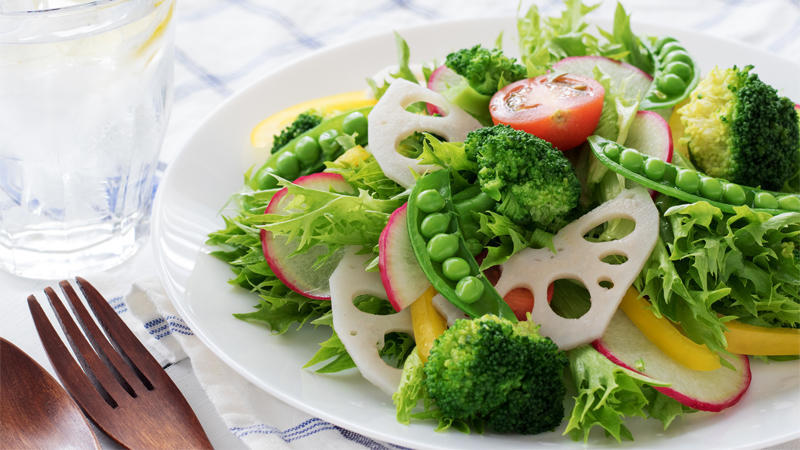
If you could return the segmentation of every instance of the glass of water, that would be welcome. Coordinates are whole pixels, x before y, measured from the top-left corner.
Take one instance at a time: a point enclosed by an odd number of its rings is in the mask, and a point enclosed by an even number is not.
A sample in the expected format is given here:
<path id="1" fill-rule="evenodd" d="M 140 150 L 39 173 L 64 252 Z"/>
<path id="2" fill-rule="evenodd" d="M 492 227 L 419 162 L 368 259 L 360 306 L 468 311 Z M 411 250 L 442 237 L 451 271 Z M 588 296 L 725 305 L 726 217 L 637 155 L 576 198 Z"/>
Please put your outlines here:
<path id="1" fill-rule="evenodd" d="M 171 105 L 173 66 L 173 24 L 174 0 L 0 0 L 0 268 L 20 276 L 35 278 L 58 278 L 110 268 L 134 254 L 147 235 L 159 153 Z"/>

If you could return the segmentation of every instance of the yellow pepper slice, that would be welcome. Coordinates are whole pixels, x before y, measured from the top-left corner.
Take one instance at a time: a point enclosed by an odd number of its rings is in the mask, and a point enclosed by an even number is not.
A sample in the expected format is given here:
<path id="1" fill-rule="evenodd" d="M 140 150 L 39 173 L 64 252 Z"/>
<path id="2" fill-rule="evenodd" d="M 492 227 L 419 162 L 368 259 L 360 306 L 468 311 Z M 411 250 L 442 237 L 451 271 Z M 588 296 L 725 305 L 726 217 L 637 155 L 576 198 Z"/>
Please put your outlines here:
<path id="1" fill-rule="evenodd" d="M 315 99 L 300 103 L 273 114 L 262 121 L 253 128 L 250 138 L 251 145 L 256 148 L 262 148 L 270 146 L 275 135 L 288 125 L 300 114 L 312 109 L 324 114 L 344 111 L 374 105 L 376 100 L 368 97 L 367 91 L 353 91 Z"/>
<path id="2" fill-rule="evenodd" d="M 435 339 L 446 330 L 447 325 L 444 319 L 433 306 L 432 299 L 437 293 L 435 289 L 431 286 L 413 303 L 409 306 L 411 315 L 415 341 L 418 354 L 423 363 L 427 361 L 428 355 Z"/>
<path id="3" fill-rule="evenodd" d="M 727 349 L 732 353 L 750 355 L 800 355 L 800 329 L 786 328 L 771 328 L 754 326 L 736 321 L 732 321 L 725 324 L 728 330 L 724 333 L 728 343 Z"/>
<path id="4" fill-rule="evenodd" d="M 680 116 L 677 112 L 679 109 L 688 103 L 689 99 L 687 99 L 677 104 L 674 108 L 668 122 L 672 136 L 673 144 L 673 149 L 681 154 L 684 158 L 689 158 L 688 149 L 685 142 L 681 139 L 684 134 L 684 126 L 680 119 Z"/>
<path id="5" fill-rule="evenodd" d="M 362 162 L 372 155 L 361 146 L 356 146 L 351 148 L 346 151 L 335 160 L 336 163 L 343 163 L 348 165 L 352 167 L 358 166 Z"/>
<path id="6" fill-rule="evenodd" d="M 648 339 L 667 355 L 677 362 L 690 369 L 700 371 L 711 371 L 720 367 L 719 357 L 709 350 L 706 346 L 697 344 L 685 336 L 667 319 L 663 317 L 659 318 L 651 311 L 649 302 L 640 296 L 632 286 L 627 292 L 620 303 L 620 307 L 627 316 Z"/>

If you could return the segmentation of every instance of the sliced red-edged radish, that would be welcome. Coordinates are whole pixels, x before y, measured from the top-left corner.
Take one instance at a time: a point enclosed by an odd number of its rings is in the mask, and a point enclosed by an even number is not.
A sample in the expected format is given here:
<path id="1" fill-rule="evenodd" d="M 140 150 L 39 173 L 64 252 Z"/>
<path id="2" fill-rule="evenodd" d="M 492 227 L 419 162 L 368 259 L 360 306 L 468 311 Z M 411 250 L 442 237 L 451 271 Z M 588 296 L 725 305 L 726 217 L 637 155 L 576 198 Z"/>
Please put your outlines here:
<path id="1" fill-rule="evenodd" d="M 397 152 L 397 147 L 402 140 L 415 132 L 430 132 L 443 137 L 449 141 L 464 141 L 468 132 L 481 127 L 480 123 L 466 112 L 450 103 L 441 95 L 417 84 L 399 78 L 393 82 L 369 114 L 368 119 L 369 148 L 385 175 L 405 187 L 411 187 L 416 181 L 413 172 L 421 173 L 436 168 L 430 165 L 421 165 L 414 159 L 404 156 Z M 416 102 L 424 102 L 435 105 L 444 114 L 441 116 L 429 116 L 406 111 L 407 107 Z"/>
<path id="2" fill-rule="evenodd" d="M 666 162 L 671 162 L 673 154 L 673 143 L 672 134 L 668 123 L 658 113 L 651 111 L 645 111 L 639 110 L 633 120 L 624 144 L 626 147 L 633 148 L 648 156 L 660 159 Z"/>
<path id="3" fill-rule="evenodd" d="M 371 295 L 382 298 L 386 296 L 379 274 L 372 272 L 366 272 L 364 268 L 367 261 L 367 255 L 357 255 L 354 249 L 348 249 L 330 278 L 330 285 L 333 326 L 339 338 L 364 378 L 390 396 L 396 391 L 403 371 L 387 364 L 380 356 L 379 351 L 384 345 L 384 337 L 387 333 L 398 332 L 414 334 L 409 310 L 387 315 L 378 315 L 366 313 L 358 309 L 353 302 L 360 295 Z"/>
<path id="4" fill-rule="evenodd" d="M 464 78 L 451 69 L 444 65 L 441 65 L 431 73 L 427 83 L 428 89 L 442 94 L 452 87 L 467 82 Z M 442 115 L 443 111 L 433 104 L 429 103 L 427 105 L 427 110 L 430 115 L 438 114 Z"/>
<path id="5" fill-rule="evenodd" d="M 299 294 L 309 298 L 321 300 L 329 300 L 330 296 L 328 280 L 342 257 L 342 252 L 338 252 L 316 269 L 312 269 L 320 256 L 328 254 L 328 247 L 324 245 L 318 245 L 300 254 L 292 255 L 297 248 L 297 242 L 288 242 L 288 237 L 281 235 L 276 235 L 262 228 L 260 235 L 264 256 L 271 269 L 280 280 L 288 287 Z M 343 193 L 355 193 L 354 189 L 347 183 L 341 175 L 322 172 L 301 177 L 295 180 L 294 184 L 315 190 L 332 191 Z M 265 214 L 281 214 L 291 200 L 286 187 L 274 194 L 265 211 Z"/>
<path id="6" fill-rule="evenodd" d="M 381 279 L 389 301 L 397 312 L 409 306 L 427 290 L 430 284 L 418 263 L 409 238 L 407 223 L 407 203 L 393 212 L 379 238 L 379 266 Z"/>
<path id="7" fill-rule="evenodd" d="M 617 365 L 633 370 L 663 382 L 670 383 L 669 387 L 654 387 L 659 391 L 685 405 L 699 410 L 717 412 L 736 404 L 748 389 L 751 379 L 750 365 L 747 356 L 734 356 L 725 358 L 733 366 L 733 370 L 724 366 L 711 371 L 698 371 L 690 369 L 675 361 L 664 353 L 643 335 L 633 323 L 619 310 L 612 319 L 603 337 L 592 343 L 595 349 Z"/>
<path id="8" fill-rule="evenodd" d="M 613 84 L 622 89 L 625 98 L 643 98 L 653 80 L 652 76 L 630 64 L 599 56 L 576 56 L 564 58 L 552 66 L 552 71 L 571 73 L 594 77 L 594 67 L 598 68 L 604 73 L 610 76 Z"/>
<path id="9" fill-rule="evenodd" d="M 551 309 L 548 302 L 534 302 L 531 314 L 533 321 L 541 325 L 540 334 L 550 337 L 561 349 L 570 349 L 582 344 L 587 344 L 601 337 L 624 295 L 649 257 L 658 237 L 659 214 L 651 198 L 643 188 L 625 189 L 615 198 L 603 204 L 561 229 L 553 238 L 556 254 L 549 249 L 526 249 L 514 255 L 503 265 L 501 274 L 496 286 L 497 293 L 504 296 L 513 289 L 522 287 L 532 291 L 535 298 L 547 298 L 547 289 L 555 281 L 561 279 L 573 279 L 581 282 L 589 292 L 591 301 L 590 309 L 579 318 L 565 318 L 558 315 Z M 589 231 L 602 224 L 615 219 L 627 219 L 635 222 L 635 228 L 631 233 L 617 240 L 605 242 L 592 242 L 583 238 Z M 610 264 L 603 260 L 610 255 L 619 255 L 628 258 L 621 264 Z"/>

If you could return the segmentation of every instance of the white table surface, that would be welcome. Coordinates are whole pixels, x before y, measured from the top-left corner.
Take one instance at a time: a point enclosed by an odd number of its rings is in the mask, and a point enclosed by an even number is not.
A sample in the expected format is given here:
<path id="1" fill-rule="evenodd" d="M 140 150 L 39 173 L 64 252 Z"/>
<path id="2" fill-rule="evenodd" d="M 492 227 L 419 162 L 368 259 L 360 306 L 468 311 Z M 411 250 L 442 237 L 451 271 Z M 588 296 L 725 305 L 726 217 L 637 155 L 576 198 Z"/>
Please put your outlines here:
<path id="1" fill-rule="evenodd" d="M 178 0 L 176 50 L 175 101 L 161 159 L 166 165 L 174 157 L 197 123 L 232 93 L 285 63 L 324 46 L 363 37 L 370 34 L 433 21 L 479 16 L 488 10 L 494 15 L 515 14 L 518 0 L 494 1 L 470 1 L 444 0 L 433 2 L 396 1 L 380 2 L 354 1 L 329 2 L 322 0 L 295 2 L 232 0 Z M 748 43 L 796 61 L 800 60 L 800 0 L 699 2 L 684 0 L 658 2 L 642 0 L 625 0 L 625 5 L 636 21 L 669 23 Z M 0 335 L 16 344 L 52 373 L 52 368 L 35 332 L 25 299 L 33 292 L 43 301 L 42 289 L 53 282 L 23 279 L 0 271 Z M 193 407 L 215 448 L 243 448 L 242 443 L 229 432 L 195 378 L 188 359 L 166 369 Z M 122 286 L 129 286 L 133 281 L 153 273 L 153 255 L 148 243 L 135 257 L 110 272 Z M 594 14 L 599 17 L 612 17 L 614 2 L 608 1 Z M 552 14 L 560 8 L 560 1 L 539 2 L 544 13 Z M 98 436 L 104 448 L 118 448 L 99 431 Z M 799 439 L 774 448 L 800 448 Z"/>

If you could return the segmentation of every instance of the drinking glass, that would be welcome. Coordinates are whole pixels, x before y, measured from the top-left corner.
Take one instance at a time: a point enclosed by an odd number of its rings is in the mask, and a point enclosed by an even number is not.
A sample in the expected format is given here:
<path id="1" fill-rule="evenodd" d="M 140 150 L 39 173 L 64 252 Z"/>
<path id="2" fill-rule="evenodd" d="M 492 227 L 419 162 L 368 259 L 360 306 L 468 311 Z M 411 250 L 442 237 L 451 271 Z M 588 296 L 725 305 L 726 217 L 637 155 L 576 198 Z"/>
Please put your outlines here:
<path id="1" fill-rule="evenodd" d="M 0 267 L 19 276 L 35 278 L 57 278 L 110 268 L 134 254 L 148 233 L 148 220 L 154 193 L 158 156 L 171 106 L 173 67 L 173 0 L 1 0 L 0 5 Z"/>

